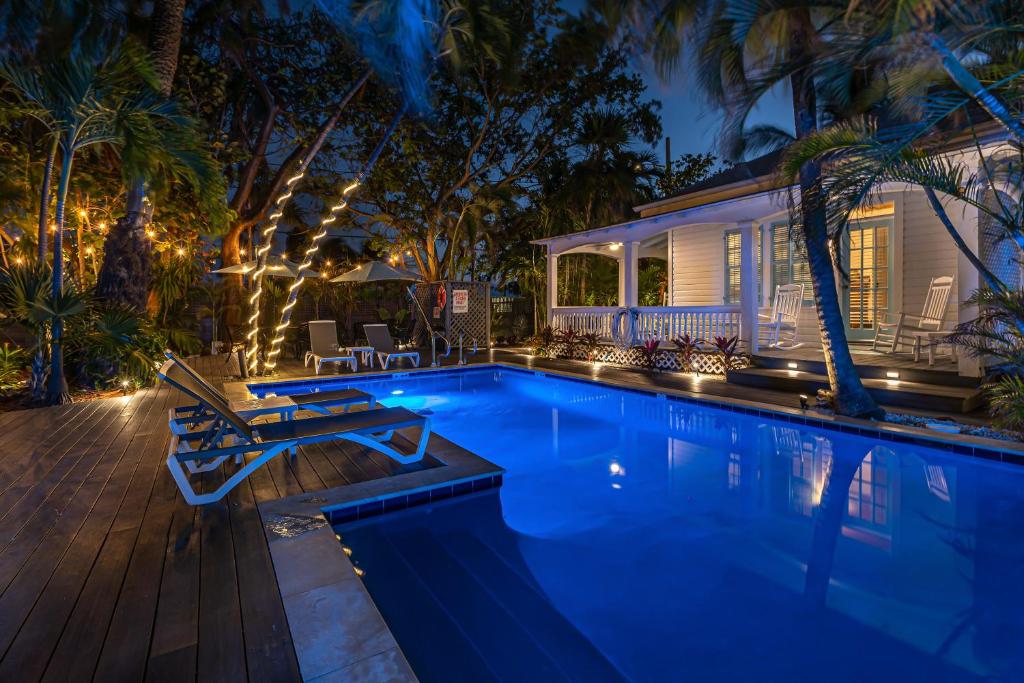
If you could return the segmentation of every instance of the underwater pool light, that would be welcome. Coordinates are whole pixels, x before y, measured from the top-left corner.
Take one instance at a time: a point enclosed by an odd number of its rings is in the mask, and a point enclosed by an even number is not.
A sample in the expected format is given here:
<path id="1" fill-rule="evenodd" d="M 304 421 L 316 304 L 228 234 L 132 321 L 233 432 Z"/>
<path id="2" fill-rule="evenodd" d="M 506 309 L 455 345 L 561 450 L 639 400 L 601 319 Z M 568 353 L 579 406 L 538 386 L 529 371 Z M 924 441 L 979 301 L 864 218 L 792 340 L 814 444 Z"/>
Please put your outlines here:
<path id="1" fill-rule="evenodd" d="M 393 395 L 400 395 L 404 394 L 404 390 L 403 390 L 397 389 L 399 390 L 394 390 L 390 393 Z"/>

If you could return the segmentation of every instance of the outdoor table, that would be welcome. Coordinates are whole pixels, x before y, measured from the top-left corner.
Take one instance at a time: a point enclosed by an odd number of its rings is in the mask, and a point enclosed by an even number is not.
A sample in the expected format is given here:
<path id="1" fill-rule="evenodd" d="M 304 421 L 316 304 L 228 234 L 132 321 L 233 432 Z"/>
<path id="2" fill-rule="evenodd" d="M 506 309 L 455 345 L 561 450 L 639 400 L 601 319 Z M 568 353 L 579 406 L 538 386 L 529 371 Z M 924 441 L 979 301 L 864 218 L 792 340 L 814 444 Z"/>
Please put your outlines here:
<path id="1" fill-rule="evenodd" d="M 374 347 L 370 346 L 353 346 L 348 348 L 353 354 L 360 353 L 363 365 L 367 365 L 372 369 L 374 366 Z"/>
<path id="2" fill-rule="evenodd" d="M 276 414 L 283 421 L 293 420 L 298 406 L 287 396 L 275 396 L 273 397 L 229 401 L 229 408 L 247 422 L 257 417 Z M 290 451 L 292 455 L 296 454 L 297 450 L 294 446 Z"/>

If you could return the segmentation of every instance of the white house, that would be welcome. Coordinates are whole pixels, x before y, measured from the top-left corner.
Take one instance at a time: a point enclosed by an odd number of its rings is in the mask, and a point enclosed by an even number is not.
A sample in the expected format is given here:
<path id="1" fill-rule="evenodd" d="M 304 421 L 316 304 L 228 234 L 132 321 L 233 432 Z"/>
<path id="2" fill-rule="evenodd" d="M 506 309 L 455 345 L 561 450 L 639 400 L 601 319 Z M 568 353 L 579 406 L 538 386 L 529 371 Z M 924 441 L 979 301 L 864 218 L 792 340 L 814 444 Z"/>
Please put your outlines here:
<path id="1" fill-rule="evenodd" d="M 555 328 L 571 327 L 610 336 L 616 307 L 570 307 L 558 305 L 556 286 L 560 256 L 592 252 L 619 261 L 619 307 L 637 308 L 640 336 L 654 334 L 666 340 L 686 330 L 708 339 L 711 333 L 738 334 L 753 353 L 764 346 L 765 338 L 754 333 L 759 314 L 768 314 L 777 286 L 806 283 L 796 339 L 807 348 L 820 345 L 807 262 L 790 236 L 786 191 L 774 183 L 775 156 L 769 155 L 736 166 L 678 196 L 635 207 L 639 217 L 629 222 L 535 241 L 548 249 L 548 322 Z M 936 216 L 920 187 L 886 185 L 852 222 L 842 255 L 849 279 L 837 278 L 850 343 L 870 342 L 882 313 L 921 314 L 932 278 L 948 276 L 955 278 L 943 325 L 947 330 L 973 313 L 960 305 L 979 284 L 978 276 Z M 960 234 L 992 270 L 1014 284 L 1021 280 L 1013 246 L 986 233 L 976 210 L 951 202 L 946 207 Z M 667 261 L 667 306 L 638 308 L 638 258 L 657 257 Z M 976 376 L 980 371 L 974 358 L 958 358 L 960 374 Z M 967 148 L 949 152 L 977 162 L 977 151 Z M 984 153 L 995 151 L 996 141 Z"/>

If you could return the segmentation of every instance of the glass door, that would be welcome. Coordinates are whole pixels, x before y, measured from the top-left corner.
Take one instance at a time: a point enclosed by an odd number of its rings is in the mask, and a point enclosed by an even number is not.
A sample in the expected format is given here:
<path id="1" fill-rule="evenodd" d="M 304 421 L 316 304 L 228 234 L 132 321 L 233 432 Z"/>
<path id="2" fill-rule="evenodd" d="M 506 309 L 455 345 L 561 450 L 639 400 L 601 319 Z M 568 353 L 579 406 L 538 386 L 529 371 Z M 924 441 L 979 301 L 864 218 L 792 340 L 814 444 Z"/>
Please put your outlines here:
<path id="1" fill-rule="evenodd" d="M 849 276 L 844 303 L 849 339 L 869 339 L 874 336 L 876 323 L 882 313 L 889 311 L 890 305 L 892 219 L 871 219 L 850 223 L 846 243 L 847 265 Z"/>

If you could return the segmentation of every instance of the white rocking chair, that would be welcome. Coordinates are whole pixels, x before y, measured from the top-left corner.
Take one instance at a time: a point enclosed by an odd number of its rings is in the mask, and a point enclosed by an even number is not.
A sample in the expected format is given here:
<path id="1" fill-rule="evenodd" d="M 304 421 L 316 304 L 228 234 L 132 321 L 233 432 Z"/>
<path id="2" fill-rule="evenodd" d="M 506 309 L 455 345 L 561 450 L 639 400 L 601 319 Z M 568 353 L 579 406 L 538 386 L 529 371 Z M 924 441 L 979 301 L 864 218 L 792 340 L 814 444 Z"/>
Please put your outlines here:
<path id="1" fill-rule="evenodd" d="M 953 276 L 941 276 L 931 279 L 921 315 L 882 313 L 876 325 L 876 333 L 872 343 L 872 349 L 892 353 L 897 352 L 902 342 L 911 343 L 915 362 L 919 361 L 922 344 L 927 345 L 929 365 L 934 365 L 934 349 L 949 332 L 945 327 L 948 304 L 951 296 Z M 956 360 L 955 348 L 951 345 L 953 361 Z"/>
<path id="2" fill-rule="evenodd" d="M 804 344 L 796 341 L 799 317 L 803 302 L 804 294 L 804 284 L 790 284 L 777 286 L 771 312 L 768 316 L 759 315 L 758 328 L 758 339 L 762 330 L 768 330 L 768 347 L 783 350 L 798 348 Z"/>

